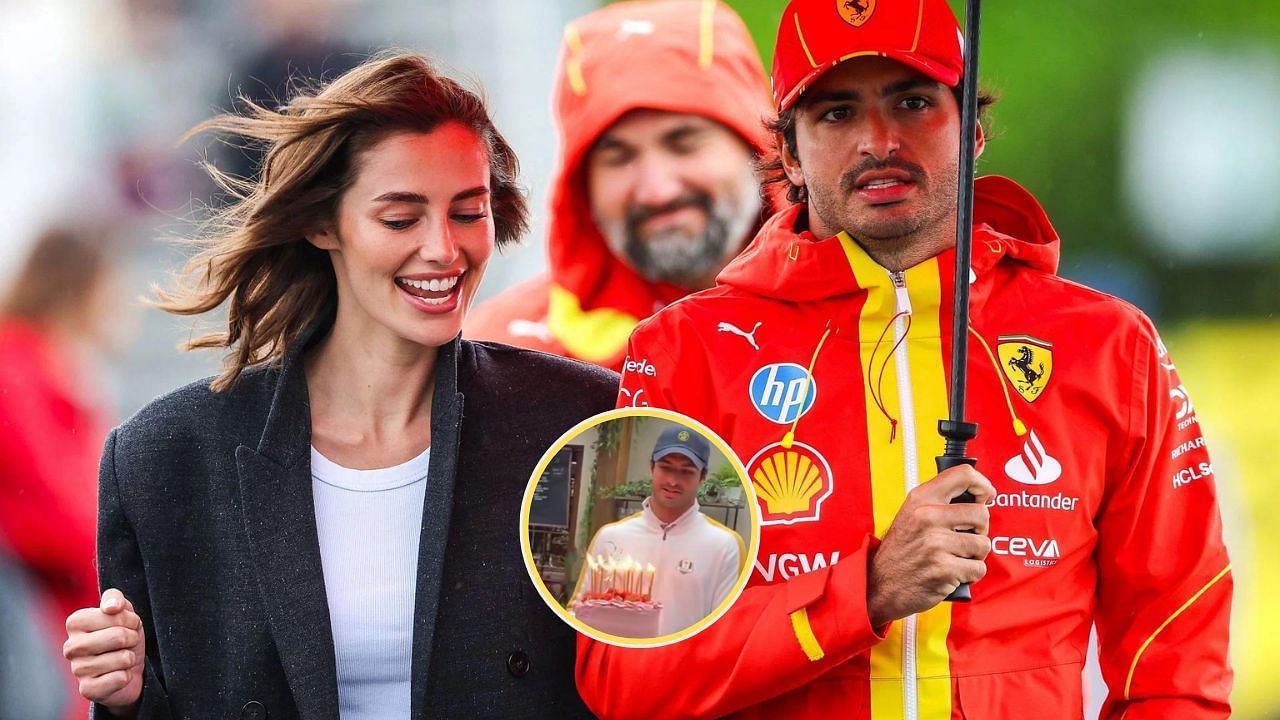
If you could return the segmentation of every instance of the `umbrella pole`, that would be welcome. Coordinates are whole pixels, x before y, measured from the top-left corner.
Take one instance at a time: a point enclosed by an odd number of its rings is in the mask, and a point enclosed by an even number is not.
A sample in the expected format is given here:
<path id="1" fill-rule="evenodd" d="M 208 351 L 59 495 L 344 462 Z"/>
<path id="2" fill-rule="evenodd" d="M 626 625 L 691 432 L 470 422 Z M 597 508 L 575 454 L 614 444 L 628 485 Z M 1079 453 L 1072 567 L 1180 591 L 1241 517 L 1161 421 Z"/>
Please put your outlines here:
<path id="1" fill-rule="evenodd" d="M 969 283 L 971 270 L 973 209 L 978 102 L 978 67 L 980 16 L 980 0 L 966 0 L 965 11 L 963 91 L 957 215 L 957 231 L 952 336 L 951 388 L 948 420 L 939 420 L 938 429 L 945 442 L 943 455 L 935 457 L 939 472 L 958 465 L 976 466 L 976 459 L 966 454 L 967 442 L 977 436 L 978 424 L 964 421 L 969 319 Z M 962 583 L 946 599 L 953 602 L 969 602 L 972 596 L 968 583 Z M 966 492 L 952 499 L 952 503 L 975 502 L 974 496 Z"/>

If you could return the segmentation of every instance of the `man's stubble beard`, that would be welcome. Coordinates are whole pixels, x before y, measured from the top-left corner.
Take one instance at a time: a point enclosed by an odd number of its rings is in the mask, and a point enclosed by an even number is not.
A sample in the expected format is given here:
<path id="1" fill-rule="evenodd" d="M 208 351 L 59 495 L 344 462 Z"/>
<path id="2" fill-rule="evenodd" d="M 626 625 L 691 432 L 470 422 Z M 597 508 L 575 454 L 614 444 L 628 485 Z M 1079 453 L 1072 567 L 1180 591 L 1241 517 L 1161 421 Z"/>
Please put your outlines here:
<path id="1" fill-rule="evenodd" d="M 879 221 L 866 218 L 859 220 L 849 209 L 853 180 L 865 170 L 861 167 L 845 173 L 834 188 L 806 180 L 808 203 L 821 222 L 834 233 L 845 231 L 881 265 L 891 270 L 904 270 L 932 257 L 955 244 L 954 228 L 957 209 L 958 161 L 938 173 L 927 185 L 918 173 L 912 173 L 917 183 L 917 193 L 926 195 L 919 210 L 907 216 Z"/>
<path id="2" fill-rule="evenodd" d="M 758 221 L 763 201 L 754 171 L 748 168 L 737 192 L 725 195 L 717 204 L 708 192 L 691 190 L 663 208 L 637 210 L 629 213 L 624 221 L 612 223 L 597 223 L 611 250 L 642 276 L 651 282 L 665 282 L 692 290 L 702 289 L 748 239 L 747 235 Z M 643 220 L 665 208 L 694 206 L 702 210 L 706 218 L 704 229 L 692 236 L 683 229 L 675 228 L 642 236 L 638 227 Z"/>

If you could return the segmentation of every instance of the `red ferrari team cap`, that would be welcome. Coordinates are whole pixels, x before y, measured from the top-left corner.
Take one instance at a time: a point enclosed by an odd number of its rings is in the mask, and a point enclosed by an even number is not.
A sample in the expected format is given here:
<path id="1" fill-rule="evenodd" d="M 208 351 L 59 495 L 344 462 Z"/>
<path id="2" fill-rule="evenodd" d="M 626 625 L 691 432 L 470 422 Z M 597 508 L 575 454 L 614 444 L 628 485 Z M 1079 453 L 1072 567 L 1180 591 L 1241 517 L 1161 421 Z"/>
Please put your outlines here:
<path id="1" fill-rule="evenodd" d="M 945 0 L 792 0 L 783 12 L 777 37 L 772 75 L 774 101 L 779 111 L 787 110 L 819 76 L 842 61 L 861 56 L 883 56 L 901 62 L 950 87 L 958 85 L 963 69 L 963 38 L 958 21 Z"/>

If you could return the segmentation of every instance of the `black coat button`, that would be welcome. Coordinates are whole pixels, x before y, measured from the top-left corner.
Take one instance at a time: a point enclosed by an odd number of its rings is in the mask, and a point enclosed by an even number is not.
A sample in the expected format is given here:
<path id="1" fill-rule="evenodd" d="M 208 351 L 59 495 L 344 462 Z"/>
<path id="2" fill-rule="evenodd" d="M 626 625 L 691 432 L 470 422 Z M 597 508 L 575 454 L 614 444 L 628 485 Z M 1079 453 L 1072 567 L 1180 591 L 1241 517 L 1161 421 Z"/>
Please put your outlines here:
<path id="1" fill-rule="evenodd" d="M 516 650 L 510 654 L 507 660 L 507 669 L 513 677 L 520 678 L 527 674 L 530 668 L 530 663 L 529 658 L 525 652 L 521 650 Z"/>
<path id="2" fill-rule="evenodd" d="M 242 720 L 267 720 L 268 714 L 264 705 L 257 701 L 248 701 L 242 708 L 240 715 Z"/>

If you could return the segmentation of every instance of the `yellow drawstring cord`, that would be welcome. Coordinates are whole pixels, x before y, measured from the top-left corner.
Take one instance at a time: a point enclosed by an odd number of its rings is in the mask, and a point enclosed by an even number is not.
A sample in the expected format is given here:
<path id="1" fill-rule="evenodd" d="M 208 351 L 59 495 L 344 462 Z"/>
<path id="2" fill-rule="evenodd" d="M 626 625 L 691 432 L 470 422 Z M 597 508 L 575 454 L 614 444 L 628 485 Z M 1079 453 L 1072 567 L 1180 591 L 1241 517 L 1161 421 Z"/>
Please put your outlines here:
<path id="1" fill-rule="evenodd" d="M 825 341 L 832 331 L 830 320 L 828 320 L 825 331 L 815 349 L 807 370 L 799 406 L 800 410 L 787 433 L 783 437 L 780 444 L 785 449 L 791 448 L 794 442 L 795 432 L 800 417 L 803 413 L 807 399 L 807 395 L 812 384 L 813 371 L 819 354 Z"/>
<path id="2" fill-rule="evenodd" d="M 980 343 L 989 358 L 998 377 L 998 382 L 1002 390 L 1007 407 L 1012 421 L 1015 434 L 1020 437 L 1027 433 L 1027 429 L 1024 423 L 1017 416 L 1011 398 L 998 362 L 994 354 L 985 339 L 970 325 L 968 330 Z"/>

